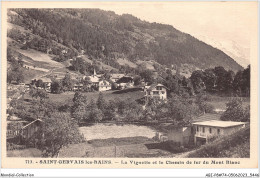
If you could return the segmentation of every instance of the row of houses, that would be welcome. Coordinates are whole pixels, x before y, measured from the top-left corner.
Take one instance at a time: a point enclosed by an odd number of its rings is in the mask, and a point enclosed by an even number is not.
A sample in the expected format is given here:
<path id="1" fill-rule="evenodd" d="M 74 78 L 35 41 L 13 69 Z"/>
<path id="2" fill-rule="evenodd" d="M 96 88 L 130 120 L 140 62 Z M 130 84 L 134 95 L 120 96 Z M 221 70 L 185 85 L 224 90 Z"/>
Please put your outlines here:
<path id="1" fill-rule="evenodd" d="M 111 90 L 112 88 L 112 82 L 115 83 L 116 89 L 121 89 L 130 88 L 134 86 L 134 84 L 133 77 L 125 75 L 126 74 L 111 74 L 110 79 L 110 81 L 104 79 L 102 74 L 96 74 L 96 72 L 94 69 L 93 75 L 87 76 L 82 77 L 80 81 L 74 84 L 73 89 L 73 91 L 81 91 L 83 88 L 83 81 L 87 78 L 89 79 L 90 83 L 88 87 L 90 88 L 94 88 L 96 90 L 101 92 L 104 91 Z M 41 80 L 43 83 L 44 87 L 40 87 L 43 88 L 47 91 L 50 92 L 52 82 L 50 78 L 43 77 L 38 79 L 33 79 L 32 82 L 34 82 L 38 80 Z"/>
<path id="2" fill-rule="evenodd" d="M 116 89 L 121 89 L 130 88 L 134 86 L 134 84 L 133 77 L 125 75 L 126 74 L 111 74 L 110 79 L 110 81 L 106 80 L 102 78 L 102 74 L 97 75 L 94 69 L 93 75 L 89 76 L 85 76 L 81 79 L 85 80 L 87 78 L 89 79 L 91 83 L 89 86 L 89 87 L 93 87 L 98 91 L 102 92 L 103 91 L 111 90 L 112 89 L 112 85 L 111 82 L 115 83 Z M 75 84 L 73 90 L 76 91 L 82 90 L 83 86 L 82 82 L 78 84 Z"/>

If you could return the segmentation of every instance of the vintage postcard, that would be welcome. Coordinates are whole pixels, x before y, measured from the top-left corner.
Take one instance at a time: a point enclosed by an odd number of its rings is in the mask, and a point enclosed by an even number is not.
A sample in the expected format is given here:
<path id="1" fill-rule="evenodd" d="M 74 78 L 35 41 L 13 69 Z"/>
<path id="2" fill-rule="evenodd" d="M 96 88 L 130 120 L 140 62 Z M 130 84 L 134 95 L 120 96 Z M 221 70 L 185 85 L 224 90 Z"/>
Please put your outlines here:
<path id="1" fill-rule="evenodd" d="M 2 2 L 2 47 L 1 70 L 2 104 L 1 111 L 2 137 L 1 144 L 2 168 L 258 168 L 258 80 L 258 15 L 258 2 Z"/>

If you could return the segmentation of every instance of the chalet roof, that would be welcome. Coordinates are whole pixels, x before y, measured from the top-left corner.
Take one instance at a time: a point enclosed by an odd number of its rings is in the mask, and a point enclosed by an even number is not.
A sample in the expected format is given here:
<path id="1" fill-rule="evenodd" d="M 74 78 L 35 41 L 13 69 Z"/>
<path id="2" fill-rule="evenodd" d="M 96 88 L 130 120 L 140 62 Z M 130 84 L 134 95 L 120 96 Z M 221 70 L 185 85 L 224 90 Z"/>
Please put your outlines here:
<path id="1" fill-rule="evenodd" d="M 124 77 L 126 75 L 122 74 L 111 74 L 111 78 L 114 79 L 112 78 L 117 79 Z"/>
<path id="2" fill-rule="evenodd" d="M 34 123 L 38 121 L 39 122 L 44 122 L 40 119 L 37 119 L 33 121 L 21 128 L 23 129 Z"/>
<path id="3" fill-rule="evenodd" d="M 121 77 L 118 81 L 117 79 L 116 83 L 128 83 L 133 81 L 133 78 L 129 76 L 125 76 L 123 77 Z"/>
<path id="4" fill-rule="evenodd" d="M 42 80 L 42 82 L 47 83 L 51 83 L 52 82 L 50 78 L 44 77 L 38 79 L 36 78 L 33 80 Z"/>
<path id="5" fill-rule="evenodd" d="M 229 127 L 233 127 L 248 124 L 245 122 L 240 122 L 228 121 L 212 120 L 208 120 L 210 121 L 196 122 L 192 124 L 195 125 L 200 125 L 205 126 L 218 127 L 225 128 Z"/>
<path id="6" fill-rule="evenodd" d="M 167 87 L 165 87 L 165 86 L 161 84 L 155 84 L 157 83 L 150 85 L 150 87 L 146 90 L 150 91 L 154 89 L 155 87 L 159 86 L 163 87 L 167 89 Z"/>
<path id="7" fill-rule="evenodd" d="M 105 80 L 101 80 L 100 83 L 102 82 L 104 85 L 111 85 L 110 82 L 109 82 Z"/>
<path id="8" fill-rule="evenodd" d="M 75 86 L 73 87 L 79 87 L 84 85 L 82 83 L 78 84 L 77 83 L 73 85 Z"/>
<path id="9" fill-rule="evenodd" d="M 99 82 L 99 78 L 95 76 L 88 76 L 91 82 L 94 83 L 98 83 Z"/>

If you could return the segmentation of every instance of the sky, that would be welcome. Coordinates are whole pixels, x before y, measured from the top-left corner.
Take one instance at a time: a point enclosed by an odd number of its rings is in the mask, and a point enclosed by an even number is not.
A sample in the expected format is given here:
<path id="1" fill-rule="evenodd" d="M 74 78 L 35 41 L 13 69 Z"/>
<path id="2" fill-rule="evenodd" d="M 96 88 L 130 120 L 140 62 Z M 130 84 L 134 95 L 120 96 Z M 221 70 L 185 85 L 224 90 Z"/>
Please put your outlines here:
<path id="1" fill-rule="evenodd" d="M 126 13 L 131 14 L 141 19 L 150 22 L 155 22 L 172 25 L 177 29 L 183 32 L 188 33 L 197 38 L 202 40 L 213 44 L 214 42 L 221 43 L 228 50 L 233 51 L 237 49 L 230 49 L 234 48 L 231 44 L 232 42 L 236 44 L 236 48 L 238 48 L 241 53 L 249 53 L 250 45 L 250 41 L 252 37 L 252 30 L 255 26 L 257 14 L 257 2 L 162 2 L 125 2 L 121 3 L 111 2 L 106 2 L 97 4 L 93 3 L 88 5 L 87 7 L 93 7 L 105 10 L 110 10 L 120 15 Z M 246 59 L 245 63 L 249 63 L 249 59 Z M 245 58 L 249 57 L 245 54 Z"/>

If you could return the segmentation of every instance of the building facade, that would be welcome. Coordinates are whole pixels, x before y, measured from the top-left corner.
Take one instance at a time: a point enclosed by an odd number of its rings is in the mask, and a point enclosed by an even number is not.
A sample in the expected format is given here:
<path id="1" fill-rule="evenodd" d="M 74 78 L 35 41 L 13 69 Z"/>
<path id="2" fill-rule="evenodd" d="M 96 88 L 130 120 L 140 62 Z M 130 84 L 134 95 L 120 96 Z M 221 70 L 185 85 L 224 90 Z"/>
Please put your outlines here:
<path id="1" fill-rule="evenodd" d="M 118 84 L 118 88 L 120 89 L 131 88 L 134 86 L 134 82 L 132 77 L 128 76 L 125 76 L 123 77 L 119 79 L 118 79 L 116 83 Z"/>
<path id="2" fill-rule="evenodd" d="M 195 129 L 195 133 L 194 138 L 195 144 L 199 145 L 207 143 L 209 140 L 216 137 L 229 135 L 237 131 L 242 128 L 243 128 L 248 124 L 245 122 L 240 122 L 228 121 L 212 120 L 208 120 L 210 121 L 197 122 L 193 123 L 194 129 Z"/>
<path id="3" fill-rule="evenodd" d="M 153 98 L 165 100 L 167 99 L 167 89 L 164 85 L 160 84 L 154 84 L 150 86 L 145 86 L 144 89 L 144 93 L 146 100 L 150 98 Z"/>
<path id="4" fill-rule="evenodd" d="M 111 85 L 108 81 L 104 80 L 101 80 L 100 82 L 99 80 L 98 91 L 104 91 L 111 90 Z"/>

